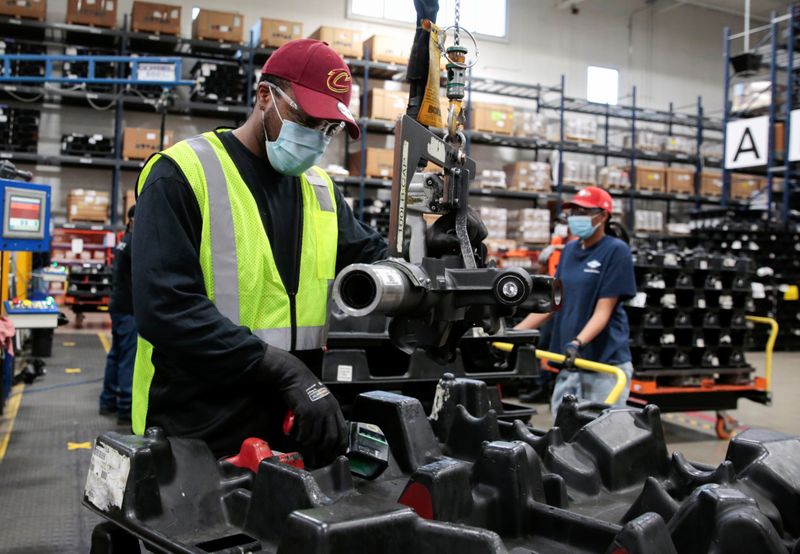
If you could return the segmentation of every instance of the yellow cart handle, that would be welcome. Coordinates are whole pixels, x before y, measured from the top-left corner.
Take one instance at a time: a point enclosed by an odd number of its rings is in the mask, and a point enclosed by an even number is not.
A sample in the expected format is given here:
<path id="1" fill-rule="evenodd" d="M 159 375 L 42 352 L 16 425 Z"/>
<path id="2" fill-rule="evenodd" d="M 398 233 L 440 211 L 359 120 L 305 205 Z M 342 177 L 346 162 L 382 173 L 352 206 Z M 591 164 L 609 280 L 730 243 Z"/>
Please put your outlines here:
<path id="1" fill-rule="evenodd" d="M 772 369 L 773 353 L 779 330 L 779 325 L 775 319 L 761 316 L 746 315 L 746 320 L 756 323 L 765 324 L 770 326 L 770 335 L 765 348 L 765 382 L 767 392 L 771 392 L 771 381 Z"/>
<path id="2" fill-rule="evenodd" d="M 576 358 L 575 363 L 576 367 L 580 369 L 610 374 L 615 376 L 616 383 L 605 400 L 605 403 L 612 405 L 616 404 L 624 390 L 627 384 L 627 375 L 618 367 L 600 363 L 580 358 Z M 547 351 L 536 349 L 534 354 L 538 358 L 558 363 L 562 363 L 566 360 L 564 355 Z M 505 352 L 511 352 L 515 346 L 511 343 L 499 342 L 494 342 L 491 346 Z"/>

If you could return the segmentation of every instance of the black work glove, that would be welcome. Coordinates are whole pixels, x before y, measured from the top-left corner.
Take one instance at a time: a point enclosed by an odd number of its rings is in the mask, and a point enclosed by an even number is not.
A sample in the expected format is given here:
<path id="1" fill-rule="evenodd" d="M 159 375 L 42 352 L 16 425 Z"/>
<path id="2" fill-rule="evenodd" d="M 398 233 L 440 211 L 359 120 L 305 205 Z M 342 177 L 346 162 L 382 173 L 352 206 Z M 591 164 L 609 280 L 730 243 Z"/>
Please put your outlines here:
<path id="1" fill-rule="evenodd" d="M 570 341 L 564 348 L 564 352 L 565 360 L 562 365 L 562 369 L 566 370 L 571 371 L 576 369 L 575 361 L 578 356 L 578 352 L 580 347 L 578 343 L 574 341 Z"/>
<path id="2" fill-rule="evenodd" d="M 449 212 L 438 219 L 426 230 L 426 249 L 428 257 L 438 258 L 450 254 L 460 254 L 459 241 L 455 231 L 456 212 Z M 488 231 L 478 215 L 470 206 L 467 215 L 467 231 L 473 251 L 482 252 L 482 242 L 488 235 Z"/>
<path id="3" fill-rule="evenodd" d="M 289 435 L 302 445 L 317 449 L 324 453 L 336 453 L 343 452 L 347 444 L 348 434 L 344 418 L 337 401 L 327 388 L 302 361 L 285 350 L 268 345 L 256 379 L 278 389 L 288 409 L 294 412 L 294 422 Z"/>

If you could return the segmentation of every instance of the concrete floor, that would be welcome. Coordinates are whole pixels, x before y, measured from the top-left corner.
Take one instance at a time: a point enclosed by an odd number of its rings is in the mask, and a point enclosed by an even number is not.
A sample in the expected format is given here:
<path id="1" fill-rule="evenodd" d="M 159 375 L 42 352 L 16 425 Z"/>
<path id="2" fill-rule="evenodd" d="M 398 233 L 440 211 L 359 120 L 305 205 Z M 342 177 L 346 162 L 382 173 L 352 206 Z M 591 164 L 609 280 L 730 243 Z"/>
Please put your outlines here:
<path id="1" fill-rule="evenodd" d="M 774 354 L 773 367 L 773 402 L 771 406 L 766 406 L 746 400 L 740 400 L 737 410 L 729 412 L 738 422 L 738 431 L 748 428 L 762 428 L 800 435 L 800 352 L 779 352 Z M 717 438 L 714 430 L 715 412 L 691 412 L 691 413 L 662 414 L 667 441 L 671 451 L 681 451 L 690 460 L 716 465 L 724 459 L 728 442 Z M 534 425 L 539 428 L 549 427 L 553 422 L 548 405 L 536 405 L 539 412 L 533 419 Z M 764 355 L 756 352 L 747 353 L 747 360 L 757 368 L 759 376 L 764 374 Z"/>

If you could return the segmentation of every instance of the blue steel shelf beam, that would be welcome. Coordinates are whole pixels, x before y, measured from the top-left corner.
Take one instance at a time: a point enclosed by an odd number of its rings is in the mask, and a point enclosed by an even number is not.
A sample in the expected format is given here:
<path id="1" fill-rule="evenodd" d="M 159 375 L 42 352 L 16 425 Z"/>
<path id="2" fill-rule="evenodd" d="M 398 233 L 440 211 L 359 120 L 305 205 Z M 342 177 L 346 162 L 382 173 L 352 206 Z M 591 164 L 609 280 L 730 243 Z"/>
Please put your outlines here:
<path id="1" fill-rule="evenodd" d="M 161 86 L 168 88 L 179 86 L 193 86 L 195 81 L 181 79 L 182 59 L 177 57 L 157 57 L 64 55 L 8 54 L 0 56 L 2 64 L 2 73 L 0 73 L 0 82 L 13 83 L 73 83 L 127 85 L 148 85 Z M 99 63 L 130 64 L 132 74 L 128 77 L 118 77 L 110 78 L 96 77 L 96 66 Z M 88 67 L 86 76 L 69 77 L 54 75 L 54 66 L 55 62 L 66 63 L 86 63 Z M 45 69 L 44 75 L 38 76 L 22 76 L 13 74 L 12 62 L 37 62 L 44 63 Z M 149 69 L 164 72 L 171 71 L 173 76 L 171 79 L 156 78 L 150 79 L 138 77 L 140 69 L 145 70 Z M 148 65 L 161 67 L 148 67 Z M 170 70 L 165 66 L 171 66 Z"/>

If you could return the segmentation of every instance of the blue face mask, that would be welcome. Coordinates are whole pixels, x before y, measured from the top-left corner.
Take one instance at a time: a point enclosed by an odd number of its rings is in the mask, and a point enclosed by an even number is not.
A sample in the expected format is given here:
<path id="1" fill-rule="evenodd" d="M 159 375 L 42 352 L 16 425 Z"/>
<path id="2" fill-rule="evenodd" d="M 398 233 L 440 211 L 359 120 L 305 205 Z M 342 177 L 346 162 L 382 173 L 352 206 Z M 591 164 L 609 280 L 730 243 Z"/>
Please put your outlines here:
<path id="1" fill-rule="evenodd" d="M 262 127 L 264 127 L 266 149 L 269 161 L 275 170 L 284 175 L 297 176 L 301 175 L 320 160 L 332 136 L 326 136 L 321 132 L 284 119 L 278 110 L 273 96 L 272 101 L 276 111 L 283 124 L 276 141 L 269 141 L 264 123 L 264 115 L 262 111 Z"/>
<path id="2" fill-rule="evenodd" d="M 568 225 L 571 233 L 583 240 L 587 239 L 593 235 L 597 230 L 601 224 L 592 225 L 592 217 L 587 215 L 575 215 L 568 217 Z"/>

